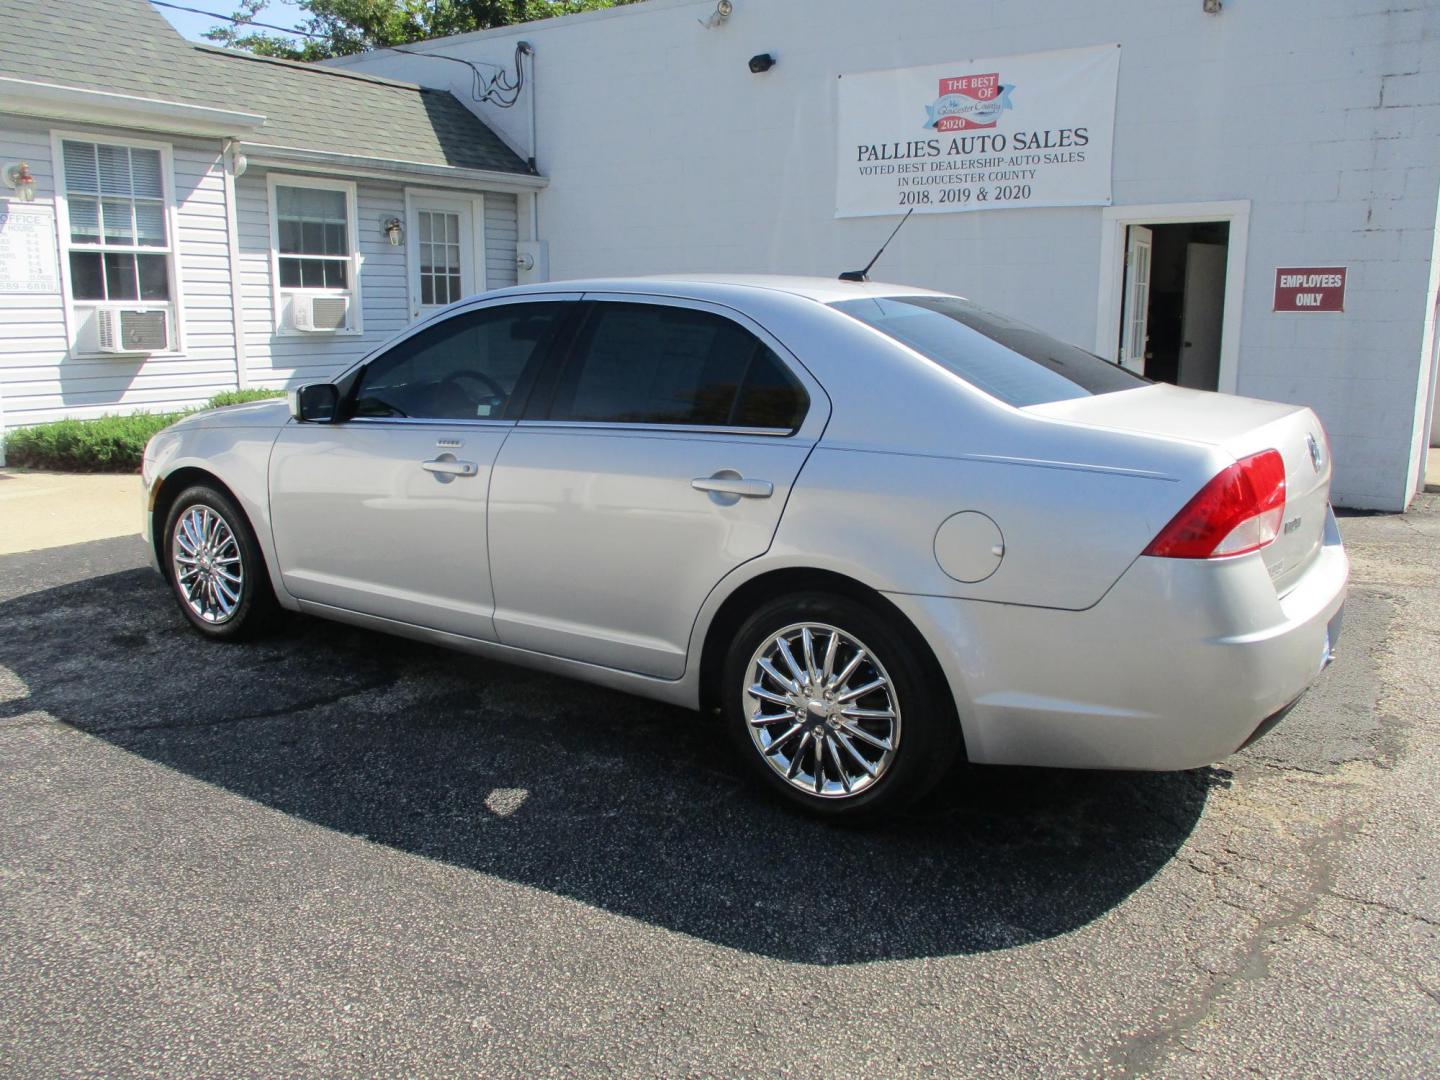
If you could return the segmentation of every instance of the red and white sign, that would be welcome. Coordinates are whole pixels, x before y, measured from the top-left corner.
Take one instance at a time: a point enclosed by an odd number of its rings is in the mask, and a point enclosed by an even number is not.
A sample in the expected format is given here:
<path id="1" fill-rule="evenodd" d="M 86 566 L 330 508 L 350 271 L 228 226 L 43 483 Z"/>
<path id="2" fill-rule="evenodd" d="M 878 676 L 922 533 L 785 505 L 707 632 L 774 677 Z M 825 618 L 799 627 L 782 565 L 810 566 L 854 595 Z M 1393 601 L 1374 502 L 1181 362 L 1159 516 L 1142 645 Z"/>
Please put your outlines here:
<path id="1" fill-rule="evenodd" d="M 937 103 L 960 102 L 965 98 L 977 103 L 993 102 L 1000 97 L 1002 89 L 998 73 L 983 74 L 941 78 L 939 84 Z M 953 114 L 937 116 L 933 124 L 934 130 L 938 132 L 958 131 L 996 127 L 1000 110 L 977 108 L 970 106 L 971 116 L 961 115 L 957 109 Z"/>
<path id="2" fill-rule="evenodd" d="M 1277 312 L 1343 312 L 1344 300 L 1347 267 L 1285 267 L 1276 270 L 1273 310 Z"/>

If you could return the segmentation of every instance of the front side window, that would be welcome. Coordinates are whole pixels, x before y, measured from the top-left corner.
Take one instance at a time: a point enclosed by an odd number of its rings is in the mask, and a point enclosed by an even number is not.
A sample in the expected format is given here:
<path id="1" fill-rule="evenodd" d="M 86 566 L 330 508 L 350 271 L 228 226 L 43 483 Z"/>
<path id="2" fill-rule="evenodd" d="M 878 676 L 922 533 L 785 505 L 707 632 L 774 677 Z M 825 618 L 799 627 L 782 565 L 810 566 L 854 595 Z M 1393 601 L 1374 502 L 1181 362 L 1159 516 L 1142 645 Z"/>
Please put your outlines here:
<path id="1" fill-rule="evenodd" d="M 556 328 L 566 302 L 535 302 L 486 308 L 454 315 L 404 340 L 368 364 L 357 386 L 353 414 L 361 418 L 482 419 L 511 419 L 521 403 L 516 398 L 528 366 L 539 359 L 540 351 Z"/>
<path id="2" fill-rule="evenodd" d="M 66 139 L 62 141 L 63 171 L 68 221 L 65 239 L 73 299 L 78 302 L 116 302 L 168 304 L 172 297 L 166 187 L 160 149 Z"/>
<path id="3" fill-rule="evenodd" d="M 567 421 L 732 427 L 793 430 L 799 427 L 809 403 L 803 387 L 764 343 L 732 320 L 707 312 L 656 304 L 598 302 L 587 317 L 554 398 L 548 418 Z"/>
<path id="4" fill-rule="evenodd" d="M 1150 382 L 1094 354 L 1054 338 L 1041 331 L 957 297 L 921 295 L 866 298 L 833 303 L 834 308 L 885 333 L 1000 401 L 1019 407 L 1136 388 Z"/>
<path id="5" fill-rule="evenodd" d="M 348 289 L 351 257 L 347 198 L 345 190 L 276 184 L 275 206 L 279 276 L 281 288 Z"/>

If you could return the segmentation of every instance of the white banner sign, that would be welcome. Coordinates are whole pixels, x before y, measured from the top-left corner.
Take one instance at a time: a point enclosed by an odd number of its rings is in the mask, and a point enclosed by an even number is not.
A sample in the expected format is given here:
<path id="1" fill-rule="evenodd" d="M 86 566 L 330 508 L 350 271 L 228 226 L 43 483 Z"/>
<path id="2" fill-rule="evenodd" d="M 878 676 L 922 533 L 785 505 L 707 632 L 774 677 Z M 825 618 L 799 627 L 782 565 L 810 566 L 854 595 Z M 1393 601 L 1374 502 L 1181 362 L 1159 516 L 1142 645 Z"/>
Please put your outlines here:
<path id="1" fill-rule="evenodd" d="M 12 200 L 7 209 L 0 209 L 0 292 L 39 293 L 58 293 L 60 289 L 56 251 L 56 227 L 53 212 L 45 207 L 19 207 Z"/>
<path id="2" fill-rule="evenodd" d="M 1112 147 L 1120 47 L 1109 45 L 840 76 L 838 94 L 837 217 L 961 211 L 1002 207 L 1108 205 L 1111 200 Z"/>

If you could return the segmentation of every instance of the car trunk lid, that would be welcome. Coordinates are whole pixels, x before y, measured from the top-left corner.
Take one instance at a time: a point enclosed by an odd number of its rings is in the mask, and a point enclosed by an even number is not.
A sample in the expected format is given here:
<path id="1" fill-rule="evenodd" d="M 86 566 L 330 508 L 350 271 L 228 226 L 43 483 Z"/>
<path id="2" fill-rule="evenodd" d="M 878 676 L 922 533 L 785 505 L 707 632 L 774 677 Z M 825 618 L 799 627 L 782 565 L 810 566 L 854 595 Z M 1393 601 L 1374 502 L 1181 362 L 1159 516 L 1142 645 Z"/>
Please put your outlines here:
<path id="1" fill-rule="evenodd" d="M 1133 390 L 1084 397 L 1027 407 L 1029 413 L 1111 429 L 1214 446 L 1237 460 L 1270 449 L 1278 450 L 1286 465 L 1286 503 L 1279 537 L 1260 551 L 1278 593 L 1284 595 L 1320 551 L 1332 472 L 1327 441 L 1317 416 L 1305 407 L 1157 384 Z"/>

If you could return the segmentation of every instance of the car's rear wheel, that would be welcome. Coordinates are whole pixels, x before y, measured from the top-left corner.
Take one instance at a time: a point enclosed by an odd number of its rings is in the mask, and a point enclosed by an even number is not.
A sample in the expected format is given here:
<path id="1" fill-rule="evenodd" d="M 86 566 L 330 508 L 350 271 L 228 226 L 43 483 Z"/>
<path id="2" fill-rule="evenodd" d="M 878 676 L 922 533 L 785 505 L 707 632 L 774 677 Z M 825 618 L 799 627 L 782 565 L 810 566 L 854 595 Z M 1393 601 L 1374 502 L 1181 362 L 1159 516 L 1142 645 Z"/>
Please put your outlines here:
<path id="1" fill-rule="evenodd" d="M 201 634 L 215 640 L 242 640 L 269 629 L 279 611 L 257 542 L 244 514 L 228 495 L 209 485 L 197 485 L 184 490 L 172 505 L 165 523 L 164 569 L 182 613 Z"/>
<path id="2" fill-rule="evenodd" d="M 824 593 L 805 593 L 778 598 L 762 606 L 739 629 L 728 653 L 723 676 L 727 722 L 743 759 L 760 782 L 804 810 L 830 819 L 860 822 L 879 818 L 925 794 L 952 763 L 960 741 L 953 701 L 915 633 L 897 618 L 848 597 Z"/>

